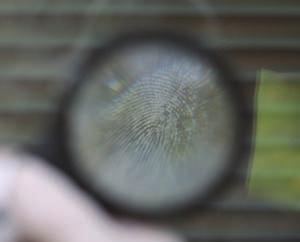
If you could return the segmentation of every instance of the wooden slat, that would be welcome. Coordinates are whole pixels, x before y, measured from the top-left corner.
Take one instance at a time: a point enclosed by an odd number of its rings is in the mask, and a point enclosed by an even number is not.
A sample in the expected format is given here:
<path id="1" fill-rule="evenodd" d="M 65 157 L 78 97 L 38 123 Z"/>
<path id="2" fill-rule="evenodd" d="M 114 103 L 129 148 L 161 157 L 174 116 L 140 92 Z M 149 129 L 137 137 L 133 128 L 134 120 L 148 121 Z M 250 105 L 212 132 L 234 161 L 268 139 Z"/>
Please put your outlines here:
<path id="1" fill-rule="evenodd" d="M 137 16 L 133 18 L 118 16 L 113 17 L 98 15 L 90 17 L 84 15 L 76 16 L 34 16 L 5 16 L 0 14 L 0 28 L 2 33 L 0 38 L 1 42 L 17 39 L 22 36 L 24 40 L 31 38 L 31 40 L 38 41 L 46 38 L 55 39 L 68 39 L 77 38 L 81 35 L 83 30 L 89 23 L 93 23 L 96 31 L 106 36 L 107 32 L 114 30 L 121 26 L 127 28 L 132 29 L 132 26 L 144 26 L 146 23 L 157 22 L 157 17 Z M 200 33 L 204 30 L 208 28 L 212 29 L 218 33 L 221 37 L 248 37 L 252 38 L 261 37 L 294 38 L 300 36 L 299 23 L 300 25 L 300 17 L 295 17 L 289 16 L 285 18 L 274 17 L 270 18 L 263 17 L 230 17 L 207 20 L 203 17 L 184 16 L 180 17 L 165 16 L 160 19 L 160 22 L 168 26 L 180 26 L 191 31 L 195 31 Z"/>
<path id="2" fill-rule="evenodd" d="M 4 37 L 0 38 L 0 48 L 4 51 L 9 51 L 13 53 L 14 49 L 26 51 L 27 48 L 31 52 L 26 54 L 35 55 L 37 51 L 41 51 L 48 55 L 53 56 L 52 51 L 61 51 L 73 49 L 77 49 L 98 47 L 106 43 L 110 39 L 109 37 L 113 35 L 111 32 L 103 32 L 102 35 L 107 36 L 100 39 L 96 38 L 90 38 L 87 36 L 82 41 L 79 37 L 75 38 L 73 36 L 62 38 L 57 37 L 39 36 L 25 38 L 21 39 L 17 37 L 11 38 Z M 300 50 L 300 38 L 267 38 L 249 37 L 245 38 L 221 37 L 218 39 L 212 39 L 208 44 L 218 50 L 258 50 L 262 52 L 274 50 L 280 51 L 285 50 Z M 201 35 L 195 36 L 201 41 Z M 65 53 L 60 52 L 60 55 L 65 55 Z M 59 53 L 55 54 L 59 56 Z"/>
<path id="3" fill-rule="evenodd" d="M 234 2 L 230 4 L 219 3 L 212 6 L 213 11 L 207 11 L 208 9 L 207 5 L 202 1 L 197 4 L 191 1 L 189 5 L 187 2 L 179 1 L 172 4 L 163 4 L 155 2 L 151 4 L 140 4 L 140 2 L 134 2 L 137 4 L 130 4 L 130 2 L 120 2 L 113 4 L 102 3 L 102 1 L 98 2 L 94 2 L 90 4 L 79 2 L 71 4 L 70 3 L 60 4 L 47 3 L 32 1 L 31 4 L 21 2 L 15 5 L 4 3 L 0 6 L 0 15 L 35 15 L 39 14 L 48 15 L 80 15 L 84 11 L 89 14 L 98 14 L 114 16 L 117 15 L 174 15 L 180 16 L 185 15 L 197 15 L 205 13 L 206 15 L 231 16 L 300 16 L 300 11 L 299 4 L 293 6 L 286 4 L 282 4 L 266 1 L 259 4 L 258 3 L 244 2 Z"/>
<path id="4" fill-rule="evenodd" d="M 50 126 L 53 120 L 53 116 L 47 112 L 36 114 L 38 113 L 24 112 L 12 113 L 11 109 L 10 111 L 6 113 L 2 112 L 0 116 L 0 143 L 26 144 L 36 144 L 37 142 L 43 135 Z"/>

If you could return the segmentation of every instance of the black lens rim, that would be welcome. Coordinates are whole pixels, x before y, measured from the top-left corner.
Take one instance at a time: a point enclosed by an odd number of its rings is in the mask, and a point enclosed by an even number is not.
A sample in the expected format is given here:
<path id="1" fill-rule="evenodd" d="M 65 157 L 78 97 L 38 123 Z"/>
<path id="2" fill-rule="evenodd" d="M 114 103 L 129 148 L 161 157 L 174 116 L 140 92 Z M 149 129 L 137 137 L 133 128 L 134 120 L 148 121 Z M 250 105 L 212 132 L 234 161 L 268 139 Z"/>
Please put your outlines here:
<path id="1" fill-rule="evenodd" d="M 235 181 L 235 174 L 237 169 L 242 162 L 246 162 L 249 157 L 251 148 L 252 126 L 253 121 L 252 116 L 252 112 L 246 99 L 243 93 L 242 83 L 228 63 L 224 61 L 222 56 L 218 55 L 214 50 L 209 48 L 198 39 L 193 38 L 187 34 L 181 34 L 164 30 L 146 31 L 123 33 L 103 47 L 95 47 L 87 51 L 84 59 L 75 69 L 71 86 L 64 95 L 57 117 L 52 134 L 51 142 L 47 143 L 55 147 L 56 154 L 52 160 L 55 164 L 72 178 L 78 186 L 97 200 L 99 204 L 113 214 L 138 218 L 159 219 L 182 216 L 190 214 L 196 211 L 202 211 L 208 207 L 210 201 L 218 194 L 223 191 L 226 186 Z M 142 41 L 154 41 L 158 41 L 169 42 L 185 48 L 200 56 L 205 56 L 211 64 L 219 70 L 219 74 L 225 82 L 224 85 L 232 94 L 232 100 L 238 115 L 238 124 L 236 128 L 236 146 L 229 159 L 228 164 L 213 185 L 208 188 L 206 193 L 195 194 L 194 198 L 183 205 L 170 207 L 166 210 L 151 211 L 137 210 L 131 207 L 121 205 L 102 194 L 96 189 L 88 181 L 79 170 L 72 153 L 68 137 L 70 132 L 69 125 L 69 112 L 78 91 L 84 83 L 86 78 L 93 69 L 94 63 L 98 64 L 118 48 L 129 44 L 138 43 Z"/>

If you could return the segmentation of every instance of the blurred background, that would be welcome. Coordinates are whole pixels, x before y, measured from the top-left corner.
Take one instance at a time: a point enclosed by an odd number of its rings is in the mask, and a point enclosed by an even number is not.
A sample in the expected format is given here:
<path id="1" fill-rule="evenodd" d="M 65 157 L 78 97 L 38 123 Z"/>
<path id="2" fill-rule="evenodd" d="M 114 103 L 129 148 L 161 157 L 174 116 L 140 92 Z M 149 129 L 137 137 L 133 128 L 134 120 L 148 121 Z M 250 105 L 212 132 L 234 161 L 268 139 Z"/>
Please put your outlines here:
<path id="1" fill-rule="evenodd" d="M 191 1 L 177 0 L 170 1 L 96 0 L 0 0 L 0 143 L 35 144 L 49 127 L 57 111 L 59 101 L 65 89 L 72 80 L 72 70 L 86 49 L 97 45 L 122 31 L 147 26 L 154 26 L 159 23 L 168 27 L 188 30 L 208 40 L 209 44 L 230 61 L 237 70 L 243 81 L 244 91 L 252 108 L 254 104 L 256 83 L 259 78 L 257 74 L 261 69 L 268 69 L 280 73 L 280 80 L 286 82 L 300 82 L 300 0 L 270 0 L 266 1 L 252 0 L 215 0 L 207 1 L 195 0 Z M 268 200 L 249 196 L 246 181 L 251 165 L 247 164 L 236 172 L 238 179 L 227 191 L 212 202 L 209 209 L 184 220 L 170 221 L 176 228 L 198 241 L 291 241 L 300 240 L 300 211 Z M 300 142 L 294 142 L 295 148 L 300 149 Z M 278 115 L 288 115 L 279 111 Z M 298 117 L 300 111 L 296 109 Z"/>

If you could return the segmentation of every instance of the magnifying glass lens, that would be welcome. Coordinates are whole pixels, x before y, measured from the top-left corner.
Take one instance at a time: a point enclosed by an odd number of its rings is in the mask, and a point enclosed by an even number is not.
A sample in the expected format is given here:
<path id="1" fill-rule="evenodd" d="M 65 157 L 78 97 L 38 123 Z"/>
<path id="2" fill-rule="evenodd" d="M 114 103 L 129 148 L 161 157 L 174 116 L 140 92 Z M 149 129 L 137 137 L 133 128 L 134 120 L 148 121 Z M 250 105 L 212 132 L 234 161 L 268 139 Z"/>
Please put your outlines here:
<path id="1" fill-rule="evenodd" d="M 237 118 L 231 96 L 216 68 L 205 55 L 197 55 L 179 45 L 156 41 L 148 41 L 139 43 L 128 44 L 116 49 L 97 62 L 75 96 L 69 115 L 70 138 L 69 143 L 77 168 L 85 178 L 97 191 L 115 204 L 140 211 L 162 211 L 182 206 L 195 198 L 205 194 L 220 178 L 229 165 L 229 157 L 233 150 L 236 132 Z"/>

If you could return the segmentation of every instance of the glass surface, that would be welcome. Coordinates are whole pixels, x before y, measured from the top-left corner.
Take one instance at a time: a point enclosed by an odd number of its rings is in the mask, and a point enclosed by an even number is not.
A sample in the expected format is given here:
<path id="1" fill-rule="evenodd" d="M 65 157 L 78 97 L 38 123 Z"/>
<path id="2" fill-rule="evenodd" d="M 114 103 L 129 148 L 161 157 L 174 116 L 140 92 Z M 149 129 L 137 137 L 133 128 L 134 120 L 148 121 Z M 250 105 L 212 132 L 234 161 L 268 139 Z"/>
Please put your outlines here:
<path id="1" fill-rule="evenodd" d="M 205 57 L 201 58 L 179 46 L 158 42 L 141 43 L 122 47 L 113 52 L 100 63 L 89 76 L 76 96 L 70 114 L 70 127 L 71 131 L 70 144 L 79 169 L 100 192 L 116 202 L 140 210 L 163 209 L 184 204 L 195 196 L 205 192 L 220 177 L 221 173 L 228 165 L 228 157 L 234 146 L 234 139 L 236 124 L 236 116 L 232 107 L 232 102 L 230 94 L 223 84 L 216 71 L 210 64 Z"/>

